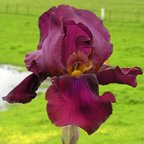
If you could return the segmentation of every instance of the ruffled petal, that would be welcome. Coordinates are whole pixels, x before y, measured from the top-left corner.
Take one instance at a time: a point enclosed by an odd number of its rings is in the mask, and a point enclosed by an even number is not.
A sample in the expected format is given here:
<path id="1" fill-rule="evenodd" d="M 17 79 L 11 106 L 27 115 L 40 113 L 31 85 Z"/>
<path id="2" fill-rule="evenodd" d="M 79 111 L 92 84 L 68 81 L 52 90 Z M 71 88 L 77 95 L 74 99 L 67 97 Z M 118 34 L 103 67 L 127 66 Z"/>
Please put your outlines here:
<path id="1" fill-rule="evenodd" d="M 35 98 L 37 94 L 36 95 L 36 91 L 40 85 L 42 81 L 46 79 L 47 77 L 47 75 L 45 74 L 41 74 L 37 76 L 38 75 L 32 74 L 30 75 L 24 79 L 21 83 L 12 90 L 7 96 L 3 97 L 3 101 L 4 100 L 10 103 L 26 103 L 30 102 L 33 98 Z"/>
<path id="2" fill-rule="evenodd" d="M 105 93 L 101 96 L 98 95 L 98 84 L 95 75 L 91 74 L 85 74 L 78 78 L 76 78 L 69 76 L 54 77 L 52 81 L 53 83 L 48 90 L 46 94 L 46 99 L 48 100 L 47 109 L 48 115 L 50 119 L 55 125 L 59 126 L 72 125 L 76 125 L 82 128 L 89 134 L 91 134 L 99 128 L 102 123 L 106 121 L 106 120 L 112 113 L 112 107 L 111 103 L 116 101 L 112 93 L 108 92 Z"/>
<path id="3" fill-rule="evenodd" d="M 64 74 L 66 70 L 65 69 L 62 62 L 62 44 L 64 36 L 65 35 L 63 31 L 63 26 L 60 20 L 61 19 L 58 19 L 57 15 L 53 12 L 54 13 L 50 13 L 50 19 L 49 28 L 48 26 L 49 31 L 47 36 L 43 43 L 42 48 L 42 52 L 44 57 L 44 61 L 51 75 L 52 76 L 58 75 L 57 76 Z"/>
<path id="4" fill-rule="evenodd" d="M 42 45 L 47 36 L 49 31 L 50 17 L 50 13 L 55 11 L 55 8 L 53 7 L 50 9 L 42 15 L 40 16 L 39 21 L 40 36 L 40 40 L 38 45 L 38 49 L 41 49 L 42 47 Z"/>
<path id="5" fill-rule="evenodd" d="M 65 36 L 63 41 L 62 56 L 62 60 L 65 66 L 66 64 L 67 59 L 68 61 L 69 56 L 73 54 L 73 53 L 77 53 L 78 51 L 82 51 L 84 53 L 88 56 L 90 55 L 91 51 L 90 37 L 83 29 L 82 30 L 80 26 L 75 24 L 75 23 L 71 24 L 67 24 L 65 27 Z"/>
<path id="6" fill-rule="evenodd" d="M 93 38 L 93 59 L 95 66 L 95 67 L 97 70 L 112 53 L 112 46 L 110 43 L 110 36 L 108 31 L 104 26 L 102 20 L 101 20 L 93 13 L 87 10 L 77 9 L 76 8 L 65 5 L 61 5 L 56 9 L 56 13 L 59 18 L 61 18 L 61 19 L 63 23 L 67 23 L 73 21 L 77 24 L 81 24 L 81 28 L 83 29 L 83 25 L 88 28 L 89 32 L 90 31 Z"/>
<path id="7" fill-rule="evenodd" d="M 42 49 L 42 52 L 44 56 L 44 61 L 52 77 L 53 76 L 58 76 L 62 75 L 66 73 L 66 62 L 68 58 L 73 52 L 77 52 L 77 50 L 84 52 L 88 57 L 91 53 L 91 57 L 93 60 L 93 71 L 97 70 L 110 55 L 111 55 L 112 51 L 112 46 L 110 43 L 110 36 L 106 28 L 104 27 L 102 22 L 96 15 L 89 11 L 85 10 L 78 9 L 65 5 L 61 5 L 61 6 L 52 8 L 43 14 L 40 18 L 39 23 L 41 38 L 40 37 L 39 49 Z"/>
<path id="8" fill-rule="evenodd" d="M 26 68 L 30 71 L 36 74 L 42 73 L 46 73 L 49 74 L 50 77 L 50 75 L 48 69 L 46 63 L 45 65 L 44 57 L 42 51 L 43 50 L 38 50 L 27 54 L 25 58 L 25 60 Z"/>
<path id="9" fill-rule="evenodd" d="M 143 73 L 141 69 L 139 67 L 127 68 L 121 68 L 117 66 L 118 67 L 113 68 L 109 66 L 105 65 L 104 66 L 103 65 L 97 74 L 96 73 L 99 84 L 106 85 L 106 84 L 115 83 L 126 84 L 131 86 L 136 87 L 137 84 L 136 79 L 137 75 L 139 75 Z"/>

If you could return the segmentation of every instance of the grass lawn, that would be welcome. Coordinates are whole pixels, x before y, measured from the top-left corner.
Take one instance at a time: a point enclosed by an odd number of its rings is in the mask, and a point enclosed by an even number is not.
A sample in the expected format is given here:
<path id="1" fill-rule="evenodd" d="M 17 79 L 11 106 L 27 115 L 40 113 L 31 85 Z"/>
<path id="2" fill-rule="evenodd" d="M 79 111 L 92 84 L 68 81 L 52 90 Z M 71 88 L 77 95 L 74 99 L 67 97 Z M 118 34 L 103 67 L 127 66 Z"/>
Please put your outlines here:
<path id="1" fill-rule="evenodd" d="M 113 115 L 108 119 L 106 123 L 102 125 L 100 129 L 92 135 L 88 136 L 82 129 L 80 136 L 79 144 L 98 144 L 96 143 L 105 144 L 144 144 L 144 135 L 143 137 L 144 129 L 144 83 L 143 84 L 144 78 L 143 76 L 138 76 L 138 87 L 134 89 L 128 86 L 115 84 L 100 87 L 100 93 L 103 93 L 105 91 L 110 91 L 114 93 L 117 99 L 117 103 L 113 105 Z M 25 105 L 9 105 L 8 110 L 0 112 L 0 144 L 59 144 L 60 142 L 61 129 L 54 126 L 48 119 L 46 111 L 46 103 L 44 93 L 39 93 L 37 98 L 30 103 Z M 37 24 L 38 17 L 34 16 L 21 15 L 9 14 L 4 14 L 0 13 L 0 63 L 19 65 L 24 66 L 23 60 L 26 53 L 35 50 L 37 46 L 39 38 L 39 32 Z M 114 50 L 112 55 L 109 60 L 109 63 L 114 66 L 118 65 L 122 67 L 128 67 L 139 66 L 144 70 L 144 64 L 143 66 L 144 58 L 144 21 L 136 22 L 126 22 L 104 21 L 105 26 L 109 29 L 111 36 L 111 41 L 114 46 Z M 136 7 L 137 8 L 142 9 L 144 5 L 143 4 L 143 0 L 135 1 L 131 1 L 131 5 L 129 6 L 130 0 L 117 0 L 117 4 L 119 4 L 119 8 L 115 6 L 116 2 L 113 0 L 111 0 L 106 4 L 104 0 L 98 0 L 96 3 L 94 0 L 90 3 L 82 3 L 82 1 L 73 0 L 73 2 L 68 2 L 68 0 L 64 0 L 68 3 L 72 3 L 72 5 L 77 5 L 77 7 L 85 7 L 91 9 L 95 11 L 97 7 L 100 8 L 103 4 L 106 8 L 110 8 L 114 11 L 118 11 L 122 8 L 130 11 Z M 12 3 L 13 5 L 17 3 L 26 5 L 31 3 L 29 0 L 22 1 L 18 0 L 11 0 L 13 1 L 6 0 L 4 1 L 0 0 L 0 4 Z M 46 0 L 38 1 L 31 0 L 33 6 L 43 6 L 43 9 L 39 9 L 41 11 L 45 10 L 46 6 Z M 50 7 L 50 4 L 60 3 L 60 1 L 51 0 L 47 7 Z M 125 4 L 123 8 L 122 4 Z M 95 3 L 97 5 L 95 8 Z"/>

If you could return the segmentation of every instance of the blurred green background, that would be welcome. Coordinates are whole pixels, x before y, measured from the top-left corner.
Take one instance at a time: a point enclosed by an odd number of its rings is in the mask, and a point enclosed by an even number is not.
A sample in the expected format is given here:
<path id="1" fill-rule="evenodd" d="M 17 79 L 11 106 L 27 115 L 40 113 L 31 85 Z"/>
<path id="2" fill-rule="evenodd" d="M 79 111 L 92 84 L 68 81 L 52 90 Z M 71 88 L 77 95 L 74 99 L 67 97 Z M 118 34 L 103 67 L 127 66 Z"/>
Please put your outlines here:
<path id="1" fill-rule="evenodd" d="M 114 50 L 112 55 L 109 60 L 109 63 L 114 66 L 118 65 L 122 67 L 129 67 L 138 66 L 144 69 L 144 0 L 88 0 L 90 1 L 82 0 L 25 0 L 0 0 L 0 64 L 9 64 L 23 66 L 25 65 L 23 61 L 26 53 L 35 50 L 37 46 L 39 38 L 38 19 L 41 14 L 52 6 L 56 6 L 63 3 L 72 5 L 78 8 L 90 9 L 100 17 L 101 8 L 105 7 L 105 13 L 104 24 L 110 32 L 111 36 L 111 42 L 113 45 Z M 113 114 L 101 128 L 91 136 L 88 136 L 82 129 L 80 135 L 79 144 L 131 144 L 144 144 L 144 76 L 138 76 L 138 86 L 134 89 L 128 86 L 115 84 L 100 87 L 100 93 L 107 91 L 112 91 L 115 95 L 117 99 L 117 103 L 113 105 Z M 54 126 L 48 119 L 45 106 L 46 108 L 45 93 L 39 93 L 37 98 L 30 103 L 25 105 L 10 105 L 7 111 L 0 111 L 0 144 L 60 144 L 61 129 Z"/>

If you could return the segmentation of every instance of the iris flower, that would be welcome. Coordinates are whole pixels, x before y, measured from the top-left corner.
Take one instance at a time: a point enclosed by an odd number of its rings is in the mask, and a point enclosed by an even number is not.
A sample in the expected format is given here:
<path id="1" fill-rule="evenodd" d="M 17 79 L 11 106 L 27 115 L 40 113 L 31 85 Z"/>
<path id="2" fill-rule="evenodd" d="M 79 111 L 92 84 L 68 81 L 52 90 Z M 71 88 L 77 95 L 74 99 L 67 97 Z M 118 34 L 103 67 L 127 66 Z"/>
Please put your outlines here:
<path id="1" fill-rule="evenodd" d="M 77 9 L 67 5 L 61 5 L 58 7 L 53 7 L 47 11 L 39 18 L 40 39 L 37 50 L 27 54 L 25 60 L 26 68 L 32 73 L 27 77 L 6 96 L 2 98 L 10 103 L 27 103 L 37 96 L 36 91 L 42 82 L 48 77 L 50 77 L 52 82 L 46 93 L 47 109 L 48 116 L 52 123 L 58 126 L 75 125 L 82 128 L 89 134 L 91 134 L 97 130 L 108 118 L 112 113 L 112 103 L 116 101 L 114 95 L 108 91 L 100 96 L 99 93 L 99 85 L 106 85 L 112 83 L 126 84 L 134 87 L 137 85 L 136 80 L 137 75 L 142 74 L 142 70 L 138 67 L 128 68 L 120 68 L 119 66 L 113 67 L 106 64 L 105 61 L 109 58 L 112 53 L 112 45 L 110 42 L 110 36 L 108 30 L 104 26 L 101 20 L 93 13 L 87 10 Z"/>

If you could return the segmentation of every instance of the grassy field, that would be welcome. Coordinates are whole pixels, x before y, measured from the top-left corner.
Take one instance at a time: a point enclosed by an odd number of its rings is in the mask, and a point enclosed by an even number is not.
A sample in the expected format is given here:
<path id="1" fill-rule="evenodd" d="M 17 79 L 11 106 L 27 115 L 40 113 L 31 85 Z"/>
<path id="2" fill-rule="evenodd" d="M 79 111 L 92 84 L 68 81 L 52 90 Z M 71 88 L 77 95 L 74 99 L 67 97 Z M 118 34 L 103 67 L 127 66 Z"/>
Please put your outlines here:
<path id="1" fill-rule="evenodd" d="M 56 6 L 63 3 L 72 5 L 78 7 L 91 10 L 99 15 L 100 15 L 100 10 L 103 6 L 105 9 L 105 20 L 114 21 L 119 21 L 119 22 L 123 21 L 128 22 L 130 21 L 135 22 L 140 21 L 144 21 L 144 10 L 143 12 L 144 6 L 144 1 L 142 0 L 136 0 L 138 1 L 132 0 L 89 0 L 91 1 L 83 0 L 71 0 L 73 1 L 67 0 L 40 0 L 42 1 L 36 0 L 27 0 L 23 1 L 19 0 L 4 0 L 6 1 L 0 0 L 0 12 L 7 13 L 12 13 L 28 15 L 31 15 L 40 16 L 38 15 L 52 6 Z"/>
<path id="2" fill-rule="evenodd" d="M 139 86 L 135 89 L 128 86 L 115 84 L 100 87 L 100 93 L 107 91 L 112 91 L 115 95 L 117 99 L 117 103 L 113 107 L 113 114 L 107 122 L 96 132 L 89 137 L 82 129 L 80 137 L 79 144 L 98 144 L 96 143 L 105 144 L 144 144 L 144 121 L 144 77 L 140 76 L 138 79 Z M 10 105 L 8 110 L 0 112 L 0 144 L 60 144 L 60 139 L 61 129 L 56 127 L 48 120 L 46 110 L 46 103 L 44 93 L 40 93 L 37 98 L 30 103 L 25 105 Z M 9 14 L 0 13 L 0 63 L 19 65 L 24 66 L 23 60 L 26 53 L 35 50 L 37 46 L 39 37 L 39 32 L 37 24 L 38 16 L 18 15 L 9 13 Z M 114 46 L 114 51 L 109 61 L 110 64 L 115 66 L 118 65 L 122 67 L 128 67 L 139 66 L 144 70 L 144 64 L 143 66 L 144 58 L 144 21 L 142 20 L 137 22 L 109 21 L 105 20 L 104 23 L 111 33 L 111 41 Z M 72 0 L 74 1 L 65 0 L 66 3 L 70 3 L 75 6 L 90 9 L 96 12 L 99 8 L 103 6 L 107 9 L 111 9 L 117 12 L 117 17 L 121 17 L 121 11 L 127 11 L 131 12 L 136 9 L 142 10 L 144 8 L 144 4 L 143 0 L 120 0 L 111 0 L 107 1 L 101 0 L 86 2 L 86 0 Z M 45 0 L 27 0 L 23 1 L 19 0 L 6 0 L 4 1 L 0 0 L 0 8 L 8 3 L 14 5 L 18 3 L 20 5 L 31 5 L 31 7 L 35 7 L 42 6 L 35 15 L 40 15 L 41 12 L 52 6 L 64 2 L 64 1 L 58 1 L 50 0 L 49 2 Z M 129 15 L 128 20 L 134 15 Z"/>

